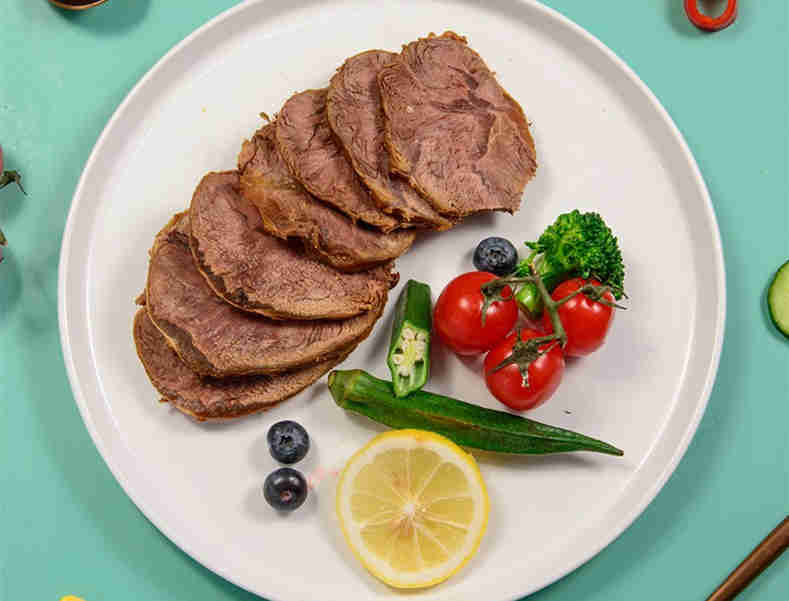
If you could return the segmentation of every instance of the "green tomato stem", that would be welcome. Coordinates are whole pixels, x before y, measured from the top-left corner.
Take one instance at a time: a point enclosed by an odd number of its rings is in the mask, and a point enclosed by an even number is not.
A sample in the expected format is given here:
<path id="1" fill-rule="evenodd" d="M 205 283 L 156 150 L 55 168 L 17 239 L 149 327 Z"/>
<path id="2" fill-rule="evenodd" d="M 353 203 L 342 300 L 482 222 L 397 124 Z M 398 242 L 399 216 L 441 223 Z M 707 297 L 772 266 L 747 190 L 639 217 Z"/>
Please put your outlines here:
<path id="1" fill-rule="evenodd" d="M 544 310 L 548 312 L 556 339 L 558 340 L 562 349 L 566 348 L 567 336 L 559 315 L 558 310 L 559 304 L 553 300 L 543 280 L 537 272 L 533 265 L 530 266 L 534 283 L 540 295 L 544 306 Z"/>
<path id="2" fill-rule="evenodd" d="M 580 294 L 587 294 L 591 300 L 616 308 L 624 308 L 603 298 L 606 293 L 611 291 L 610 286 L 585 284 L 577 290 L 558 300 L 554 300 L 534 263 L 529 263 L 527 267 L 532 275 L 504 277 L 491 281 L 480 287 L 486 302 L 483 307 L 483 327 L 485 311 L 492 302 L 506 300 L 501 293 L 504 287 L 522 284 L 537 292 L 537 297 L 547 312 L 553 328 L 553 334 L 522 341 L 520 329 L 516 333 L 516 338 L 509 356 L 491 370 L 495 372 L 513 364 L 517 366 L 521 374 L 524 387 L 529 385 L 528 367 L 541 356 L 547 353 L 558 343 L 563 350 L 567 344 L 567 335 L 559 314 L 559 307 Z M 555 343 L 543 351 L 538 350 L 540 346 L 549 342 Z"/>

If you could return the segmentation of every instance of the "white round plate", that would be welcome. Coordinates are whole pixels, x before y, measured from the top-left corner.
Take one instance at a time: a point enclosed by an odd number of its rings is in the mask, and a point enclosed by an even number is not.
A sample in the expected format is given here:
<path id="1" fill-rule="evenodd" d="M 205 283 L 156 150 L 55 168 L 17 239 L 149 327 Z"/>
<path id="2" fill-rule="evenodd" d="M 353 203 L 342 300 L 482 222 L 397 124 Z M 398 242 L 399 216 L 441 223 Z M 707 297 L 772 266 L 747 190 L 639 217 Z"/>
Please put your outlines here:
<path id="1" fill-rule="evenodd" d="M 274 601 L 394 599 L 398 594 L 370 577 L 344 547 L 333 512 L 333 484 L 346 458 L 383 428 L 336 408 L 323 382 L 268 413 L 221 425 L 198 425 L 159 402 L 136 356 L 130 333 L 135 299 L 145 282 L 148 247 L 169 216 L 188 205 L 194 186 L 206 171 L 233 168 L 241 141 L 260 125 L 259 112 L 275 113 L 288 96 L 301 89 L 323 87 L 344 58 L 369 48 L 395 49 L 423 34 L 451 29 L 467 36 L 526 112 L 533 125 L 540 166 L 519 213 L 478 216 L 449 232 L 423 236 L 398 264 L 402 282 L 413 277 L 431 284 L 435 296 L 453 276 L 471 269 L 470 253 L 481 238 L 496 233 L 517 242 L 535 238 L 559 213 L 576 208 L 599 211 L 618 234 L 628 270 L 629 310 L 618 314 L 607 344 L 594 356 L 570 364 L 558 394 L 529 417 L 608 440 L 626 451 L 623 459 L 584 453 L 543 457 L 478 456 L 491 498 L 490 527 L 476 558 L 455 578 L 414 596 L 427 600 L 472 599 L 483 589 L 487 601 L 511 601 L 545 586 L 590 559 L 624 530 L 657 494 L 685 451 L 703 413 L 717 369 L 725 315 L 724 267 L 716 220 L 702 177 L 678 130 L 654 96 L 628 67 L 592 36 L 538 2 L 403 1 L 397 2 L 271 0 L 243 3 L 208 23 L 168 53 L 138 84 L 113 116 L 95 147 L 76 190 L 65 233 L 60 266 L 59 308 L 63 350 L 73 391 L 88 430 L 105 461 L 132 500 L 164 534 L 201 563 L 240 586 Z M 268 425 L 282 418 L 298 419 L 309 430 L 315 445 L 301 467 L 315 485 L 306 505 L 294 515 L 279 517 L 264 503 L 260 485 L 274 466 L 264 438 Z M 477 366 L 437 349 L 429 389 L 494 408 L 502 408 L 487 392 Z M 389 313 L 344 365 L 386 376 L 385 354 L 389 333 Z"/>

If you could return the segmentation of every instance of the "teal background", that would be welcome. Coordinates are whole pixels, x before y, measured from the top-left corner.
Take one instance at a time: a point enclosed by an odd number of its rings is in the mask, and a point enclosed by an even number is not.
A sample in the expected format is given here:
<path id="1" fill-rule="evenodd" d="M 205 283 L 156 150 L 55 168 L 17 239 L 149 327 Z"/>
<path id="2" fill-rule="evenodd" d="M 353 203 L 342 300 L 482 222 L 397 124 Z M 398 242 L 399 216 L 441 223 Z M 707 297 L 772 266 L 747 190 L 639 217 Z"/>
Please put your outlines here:
<path id="1" fill-rule="evenodd" d="M 0 190 L 0 223 L 11 243 L 0 269 L 0 510 L 0 601 L 55 601 L 71 593 L 90 601 L 192 601 L 201 599 L 247 601 L 255 598 L 199 566 L 166 539 L 137 510 L 109 473 L 83 426 L 68 385 L 59 344 L 56 309 L 58 249 L 72 193 L 93 144 L 120 100 L 165 51 L 201 24 L 237 2 L 230 0 L 116 0 L 83 14 L 65 14 L 42 0 L 0 0 L 0 141 L 5 149 L 7 167 L 23 172 L 29 197 L 9 189 Z M 687 23 L 679 0 L 551 0 L 546 2 L 592 32 L 628 62 L 662 101 L 687 138 L 708 183 L 720 223 L 728 275 L 728 319 L 720 371 L 706 415 L 684 460 L 655 501 L 617 541 L 580 569 L 529 599 L 534 601 L 703 600 L 752 547 L 789 512 L 789 344 L 768 323 L 764 305 L 764 291 L 774 269 L 789 256 L 787 89 L 787 0 L 741 1 L 740 18 L 732 28 L 713 35 L 700 34 Z M 789 597 L 789 557 L 786 553 L 740 597 L 748 601 L 786 601 Z"/>

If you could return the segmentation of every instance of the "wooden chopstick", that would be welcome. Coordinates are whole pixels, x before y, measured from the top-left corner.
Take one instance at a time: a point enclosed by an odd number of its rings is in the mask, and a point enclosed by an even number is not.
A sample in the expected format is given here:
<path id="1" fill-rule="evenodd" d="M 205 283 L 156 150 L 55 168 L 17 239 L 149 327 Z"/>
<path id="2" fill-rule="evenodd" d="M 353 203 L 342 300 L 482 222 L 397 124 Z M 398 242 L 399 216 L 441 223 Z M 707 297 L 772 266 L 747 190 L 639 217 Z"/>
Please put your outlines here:
<path id="1" fill-rule="evenodd" d="M 789 515 L 751 552 L 751 553 L 727 578 L 706 601 L 730 601 L 745 588 L 764 570 L 789 547 Z"/>

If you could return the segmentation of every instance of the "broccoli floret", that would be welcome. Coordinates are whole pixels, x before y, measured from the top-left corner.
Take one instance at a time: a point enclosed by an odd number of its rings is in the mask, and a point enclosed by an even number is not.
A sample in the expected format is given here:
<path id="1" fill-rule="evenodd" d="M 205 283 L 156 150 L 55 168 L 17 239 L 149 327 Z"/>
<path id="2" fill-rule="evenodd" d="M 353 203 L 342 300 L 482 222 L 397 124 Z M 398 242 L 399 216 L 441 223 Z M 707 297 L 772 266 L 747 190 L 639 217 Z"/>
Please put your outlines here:
<path id="1" fill-rule="evenodd" d="M 516 275 L 529 275 L 529 263 L 534 263 L 548 290 L 552 291 L 560 282 L 573 277 L 594 278 L 611 287 L 613 293 L 618 300 L 624 295 L 624 266 L 617 239 L 598 213 L 574 211 L 559 216 L 555 222 L 546 229 L 536 242 L 525 242 L 533 253 L 518 265 Z M 534 285 L 528 283 L 518 293 L 516 297 L 521 306 L 532 319 L 538 317 L 542 310 L 542 303 Z"/>

